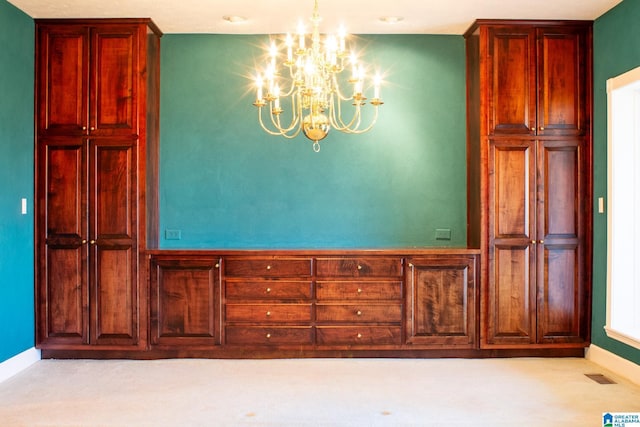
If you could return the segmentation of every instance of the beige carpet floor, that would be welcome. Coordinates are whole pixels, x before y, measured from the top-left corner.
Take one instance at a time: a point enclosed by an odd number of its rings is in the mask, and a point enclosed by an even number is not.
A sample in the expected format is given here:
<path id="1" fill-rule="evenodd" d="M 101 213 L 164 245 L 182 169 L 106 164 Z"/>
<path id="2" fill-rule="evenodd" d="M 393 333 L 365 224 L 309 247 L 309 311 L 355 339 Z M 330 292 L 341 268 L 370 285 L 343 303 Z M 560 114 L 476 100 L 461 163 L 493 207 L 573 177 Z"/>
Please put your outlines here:
<path id="1" fill-rule="evenodd" d="M 44 360 L 0 384 L 0 426 L 54 426 L 58 427 L 97 426 L 358 426 L 574 426 L 579 427 L 602 426 L 602 412 L 640 412 L 640 387 L 620 378 L 587 360 L 574 358 L 552 359 L 525 358 L 474 360 L 443 359 L 354 359 L 218 360 L 191 359 L 146 361 Z M 601 385 L 586 376 L 596 372 L 614 380 L 616 384 Z"/>

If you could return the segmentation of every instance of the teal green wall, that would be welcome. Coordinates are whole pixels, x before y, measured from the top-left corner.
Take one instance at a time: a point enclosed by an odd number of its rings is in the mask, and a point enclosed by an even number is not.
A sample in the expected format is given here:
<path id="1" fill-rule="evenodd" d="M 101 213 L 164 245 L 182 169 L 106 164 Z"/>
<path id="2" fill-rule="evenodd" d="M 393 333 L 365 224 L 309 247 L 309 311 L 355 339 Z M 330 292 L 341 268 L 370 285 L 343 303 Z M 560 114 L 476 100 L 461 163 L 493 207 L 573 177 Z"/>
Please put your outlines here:
<path id="1" fill-rule="evenodd" d="M 34 24 L 30 18 L 4 0 L 0 0 L 0 76 L 0 338 L 0 362 L 34 346 L 33 271 L 33 134 Z M 21 215 L 21 198 L 28 198 L 28 215 Z"/>
<path id="2" fill-rule="evenodd" d="M 313 153 L 310 142 L 301 135 L 292 140 L 267 135 L 259 127 L 250 76 L 262 52 L 259 46 L 265 43 L 267 36 L 195 35 L 169 35 L 162 37 L 161 91 L 160 246 L 166 248 L 325 248 L 456 246 L 466 246 L 465 117 L 465 56 L 463 36 L 411 35 L 359 36 L 357 45 L 366 49 L 366 63 L 378 65 L 386 77 L 382 92 L 384 102 L 377 125 L 367 134 L 355 136 L 333 132 L 323 141 L 320 153 Z M 452 240 L 446 241 L 435 240 L 435 229 L 451 228 Z M 165 229 L 181 230 L 181 240 L 166 240 Z"/>
<path id="3" fill-rule="evenodd" d="M 402 36 L 362 36 L 358 45 L 367 45 L 367 62 L 379 64 L 386 73 L 381 116 L 374 130 L 362 136 L 330 135 L 316 155 L 303 137 L 290 141 L 265 135 L 258 127 L 247 77 L 265 37 L 208 35 L 165 35 L 162 40 L 161 137 L 161 229 L 181 229 L 182 240 L 166 240 L 162 232 L 161 247 L 234 247 L 365 247 L 465 245 L 465 153 L 464 42 L 461 36 L 406 35 Z M 0 363 L 33 345 L 33 21 L 6 1 L 0 0 L 0 141 L 0 337 Z M 594 197 L 606 196 L 606 79 L 640 65 L 640 2 L 627 0 L 594 22 Z M 594 214 L 593 343 L 639 364 L 640 352 L 608 338 L 604 335 L 606 278 L 606 215 Z M 451 242 L 434 240 L 435 228 L 451 228 Z M 20 198 L 28 198 L 29 214 L 20 215 Z"/>
<path id="4" fill-rule="evenodd" d="M 621 74 L 640 65 L 640 2 L 636 0 L 625 0 L 604 15 L 597 19 L 594 25 L 594 199 L 607 196 L 607 109 L 606 80 Z M 640 351 L 607 337 L 603 328 L 606 322 L 606 284 L 607 262 L 607 215 L 594 213 L 593 307 L 592 342 L 599 346 L 640 365 Z"/>

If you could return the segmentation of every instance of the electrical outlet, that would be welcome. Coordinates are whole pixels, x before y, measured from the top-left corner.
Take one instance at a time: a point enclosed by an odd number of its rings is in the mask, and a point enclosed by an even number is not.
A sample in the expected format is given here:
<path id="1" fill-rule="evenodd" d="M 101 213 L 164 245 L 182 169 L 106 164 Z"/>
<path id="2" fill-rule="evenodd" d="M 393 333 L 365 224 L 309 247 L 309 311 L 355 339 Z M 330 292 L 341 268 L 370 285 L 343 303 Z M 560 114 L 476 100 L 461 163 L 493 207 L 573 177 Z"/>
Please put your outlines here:
<path id="1" fill-rule="evenodd" d="M 436 229 L 435 232 L 435 239 L 438 240 L 451 240 L 451 229 Z"/>
<path id="2" fill-rule="evenodd" d="M 181 238 L 181 230 L 173 229 L 166 229 L 165 232 L 165 236 L 166 240 L 180 240 Z"/>

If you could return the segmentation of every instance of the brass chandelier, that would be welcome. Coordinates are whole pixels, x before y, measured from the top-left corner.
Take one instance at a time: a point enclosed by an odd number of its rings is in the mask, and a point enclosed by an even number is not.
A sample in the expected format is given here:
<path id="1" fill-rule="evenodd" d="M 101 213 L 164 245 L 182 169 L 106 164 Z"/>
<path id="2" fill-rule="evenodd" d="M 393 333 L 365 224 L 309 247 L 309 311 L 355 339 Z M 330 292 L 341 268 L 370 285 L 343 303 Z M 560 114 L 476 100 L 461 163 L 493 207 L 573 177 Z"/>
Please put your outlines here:
<path id="1" fill-rule="evenodd" d="M 325 138 L 331 128 L 350 134 L 359 134 L 369 131 L 376 122 L 378 115 L 378 107 L 383 104 L 380 95 L 381 76 L 377 73 L 373 80 L 373 98 L 368 101 L 374 108 L 372 121 L 367 125 L 362 127 L 362 109 L 366 104 L 367 99 L 364 94 L 365 77 L 365 64 L 359 63 L 356 53 L 348 53 L 346 47 L 346 35 L 343 30 L 336 35 L 327 35 L 321 40 L 319 26 L 321 19 L 318 12 L 318 0 L 315 0 L 309 46 L 303 23 L 298 26 L 297 36 L 287 34 L 284 43 L 286 47 L 286 58 L 279 64 L 280 53 L 274 41 L 268 49 L 266 65 L 262 71 L 257 70 L 256 84 L 257 90 L 256 99 L 253 105 L 257 107 L 260 126 L 269 134 L 290 139 L 295 137 L 302 131 L 307 138 L 313 141 L 313 148 L 316 153 L 320 150 L 319 141 Z M 350 110 L 351 119 L 343 120 L 343 106 Z M 350 70 L 350 77 L 338 79 L 344 70 Z M 346 93 L 341 90 L 340 84 L 345 82 L 350 87 Z"/>

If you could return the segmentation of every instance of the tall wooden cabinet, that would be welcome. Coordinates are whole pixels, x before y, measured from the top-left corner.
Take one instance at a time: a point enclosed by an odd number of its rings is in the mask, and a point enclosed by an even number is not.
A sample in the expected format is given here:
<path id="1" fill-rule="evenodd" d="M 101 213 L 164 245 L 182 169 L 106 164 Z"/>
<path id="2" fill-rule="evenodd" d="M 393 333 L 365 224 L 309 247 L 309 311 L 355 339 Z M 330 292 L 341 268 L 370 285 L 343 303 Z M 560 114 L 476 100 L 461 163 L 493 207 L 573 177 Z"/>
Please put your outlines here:
<path id="1" fill-rule="evenodd" d="M 146 268 L 139 261 L 139 251 L 156 242 L 155 219 L 156 212 L 154 192 L 147 198 L 147 186 L 155 189 L 157 154 L 159 78 L 159 32 L 149 19 L 120 19 L 116 20 L 36 20 L 36 283 L 37 347 L 42 348 L 81 348 L 91 345 L 103 348 L 146 347 Z"/>
<path id="2" fill-rule="evenodd" d="M 469 246 L 481 248 L 481 346 L 486 348 L 517 347 L 586 346 L 589 341 L 591 230 L 591 44 L 592 22 L 522 21 L 499 21 L 479 20 L 466 33 L 467 61 L 469 228 Z"/>

